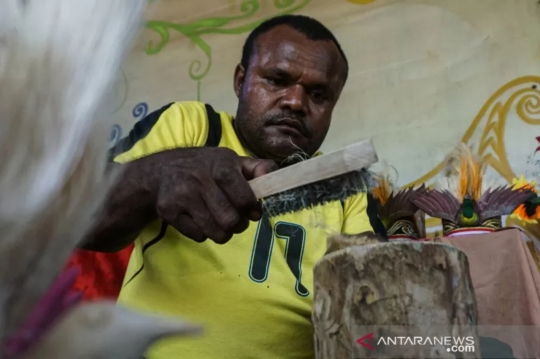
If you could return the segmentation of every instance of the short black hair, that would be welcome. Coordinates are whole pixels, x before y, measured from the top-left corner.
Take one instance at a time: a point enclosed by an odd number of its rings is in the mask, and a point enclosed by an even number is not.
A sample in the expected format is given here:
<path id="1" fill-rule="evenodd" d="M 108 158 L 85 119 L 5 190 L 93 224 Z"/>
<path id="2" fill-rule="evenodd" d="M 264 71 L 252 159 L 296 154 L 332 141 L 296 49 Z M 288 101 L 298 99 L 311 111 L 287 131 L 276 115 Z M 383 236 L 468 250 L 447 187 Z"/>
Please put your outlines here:
<path id="1" fill-rule="evenodd" d="M 246 71 L 248 69 L 251 56 L 253 53 L 256 40 L 259 36 L 280 25 L 287 25 L 299 32 L 305 35 L 308 39 L 316 41 L 332 41 L 336 46 L 341 56 L 345 63 L 345 74 L 344 83 L 347 81 L 349 67 L 347 59 L 338 41 L 329 29 L 325 27 L 322 23 L 315 19 L 304 15 L 281 15 L 269 19 L 263 22 L 252 31 L 247 38 L 244 44 L 242 52 L 241 64 Z"/>

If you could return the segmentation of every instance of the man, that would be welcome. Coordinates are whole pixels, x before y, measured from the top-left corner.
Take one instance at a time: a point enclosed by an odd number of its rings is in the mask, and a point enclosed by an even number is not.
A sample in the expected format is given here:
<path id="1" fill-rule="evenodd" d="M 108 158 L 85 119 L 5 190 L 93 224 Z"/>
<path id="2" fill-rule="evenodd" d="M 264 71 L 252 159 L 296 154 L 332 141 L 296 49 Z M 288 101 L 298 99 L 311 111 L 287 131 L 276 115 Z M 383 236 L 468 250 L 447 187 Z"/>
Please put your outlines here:
<path id="1" fill-rule="evenodd" d="M 165 341 L 153 347 L 147 357 L 153 359 L 178 358 L 225 358 L 236 359 L 313 358 L 313 334 L 310 319 L 313 299 L 312 268 L 325 252 L 327 235 L 331 233 L 360 234 L 381 225 L 366 194 L 362 193 L 343 202 L 335 202 L 273 219 L 265 215 L 246 181 L 272 171 L 299 150 L 315 156 L 329 129 L 332 113 L 348 75 L 347 60 L 334 36 L 322 24 L 310 18 L 290 15 L 275 18 L 263 23 L 249 35 L 244 47 L 241 62 L 234 72 L 234 88 L 239 101 L 236 116 L 214 111 L 211 106 L 196 102 L 172 103 L 158 110 L 136 125 L 129 135 L 115 148 L 114 161 L 126 165 L 123 175 L 107 203 L 104 218 L 92 235 L 88 248 L 100 250 L 119 250 L 135 240 L 135 245 L 118 303 L 146 311 L 176 315 L 205 326 L 203 338 Z"/>

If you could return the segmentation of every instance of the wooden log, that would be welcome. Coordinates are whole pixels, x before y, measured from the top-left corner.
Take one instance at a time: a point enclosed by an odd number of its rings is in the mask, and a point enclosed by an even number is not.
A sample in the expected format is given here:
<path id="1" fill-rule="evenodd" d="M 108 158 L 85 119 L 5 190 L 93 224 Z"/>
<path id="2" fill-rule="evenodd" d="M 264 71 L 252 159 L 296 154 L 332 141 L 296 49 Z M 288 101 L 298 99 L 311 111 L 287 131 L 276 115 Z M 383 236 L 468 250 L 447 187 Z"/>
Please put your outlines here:
<path id="1" fill-rule="evenodd" d="M 466 255 L 456 247 L 430 242 L 399 242 L 381 243 L 368 239 L 335 236 L 329 239 L 329 252 L 314 266 L 314 303 L 312 317 L 315 334 L 316 359 L 375 358 L 481 358 L 477 330 L 477 307 Z M 464 340 L 468 341 L 462 343 L 466 352 L 449 352 L 448 340 Z M 363 341 L 367 346 L 362 345 L 356 340 L 367 335 Z"/>

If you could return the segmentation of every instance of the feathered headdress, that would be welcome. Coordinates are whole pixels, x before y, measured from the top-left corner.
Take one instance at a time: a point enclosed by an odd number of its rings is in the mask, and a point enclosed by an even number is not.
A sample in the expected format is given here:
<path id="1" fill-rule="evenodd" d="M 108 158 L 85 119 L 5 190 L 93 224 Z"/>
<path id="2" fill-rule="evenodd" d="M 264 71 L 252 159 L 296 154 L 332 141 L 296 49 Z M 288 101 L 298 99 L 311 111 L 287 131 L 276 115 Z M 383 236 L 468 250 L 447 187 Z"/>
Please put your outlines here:
<path id="1" fill-rule="evenodd" d="M 439 218 L 455 224 L 460 223 L 461 212 L 465 201 L 471 201 L 474 212 L 477 216 L 474 226 L 480 225 L 490 218 L 499 218 L 504 215 L 511 214 L 520 204 L 535 194 L 530 189 L 522 188 L 517 189 L 510 186 L 499 186 L 494 188 L 493 182 L 485 178 L 485 164 L 478 156 L 474 155 L 466 144 L 462 143 L 447 158 L 447 164 L 442 177 L 435 185 L 435 189 L 415 194 L 411 200 L 423 211 L 432 217 Z"/>
<path id="2" fill-rule="evenodd" d="M 418 212 L 418 207 L 409 200 L 415 193 L 425 191 L 425 187 L 423 185 L 415 189 L 412 187 L 404 189 L 400 189 L 396 186 L 389 173 L 388 166 L 382 170 L 372 175 L 377 185 L 372 191 L 373 196 L 377 203 L 379 217 L 387 229 L 389 237 L 396 236 L 406 236 L 416 238 L 421 238 L 425 237 L 425 223 L 423 214 Z"/>

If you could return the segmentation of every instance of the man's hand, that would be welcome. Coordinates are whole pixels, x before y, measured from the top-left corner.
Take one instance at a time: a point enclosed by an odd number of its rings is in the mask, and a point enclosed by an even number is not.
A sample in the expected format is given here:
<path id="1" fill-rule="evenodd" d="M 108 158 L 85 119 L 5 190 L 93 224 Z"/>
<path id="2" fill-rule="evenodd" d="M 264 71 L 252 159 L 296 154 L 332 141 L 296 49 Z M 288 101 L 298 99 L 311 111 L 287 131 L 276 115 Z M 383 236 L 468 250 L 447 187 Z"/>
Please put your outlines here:
<path id="1" fill-rule="evenodd" d="M 133 162 L 145 175 L 150 190 L 155 201 L 155 209 L 158 216 L 186 236 L 198 242 L 204 241 L 208 238 L 219 244 L 225 243 L 236 233 L 241 233 L 249 227 L 249 220 L 256 221 L 262 217 L 262 209 L 247 181 L 273 171 L 279 167 L 272 161 L 241 157 L 231 150 L 224 148 L 198 148 L 196 149 L 178 149 L 157 153 Z"/>

